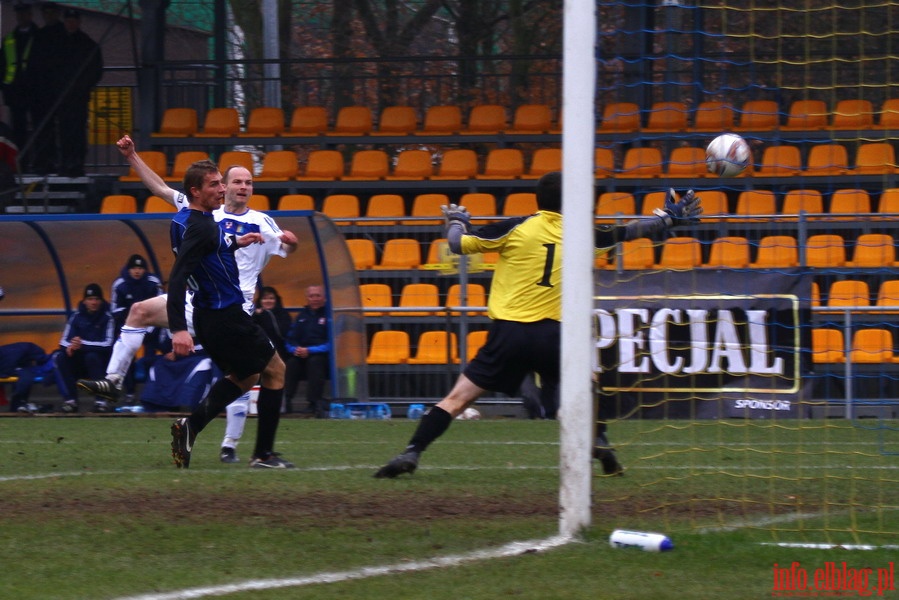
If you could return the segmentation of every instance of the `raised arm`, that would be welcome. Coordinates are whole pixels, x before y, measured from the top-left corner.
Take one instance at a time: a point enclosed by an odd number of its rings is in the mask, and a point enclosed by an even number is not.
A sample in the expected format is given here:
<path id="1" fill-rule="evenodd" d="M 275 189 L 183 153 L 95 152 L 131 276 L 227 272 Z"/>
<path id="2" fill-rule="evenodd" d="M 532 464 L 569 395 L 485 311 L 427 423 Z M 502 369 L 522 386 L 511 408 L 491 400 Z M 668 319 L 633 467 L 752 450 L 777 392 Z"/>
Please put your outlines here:
<path id="1" fill-rule="evenodd" d="M 146 164 L 141 158 L 137 152 L 133 141 L 127 134 L 120 139 L 116 143 L 119 150 L 134 170 L 143 183 L 151 193 L 162 198 L 170 204 L 174 205 L 177 191 L 167 185 L 165 181 Z"/>

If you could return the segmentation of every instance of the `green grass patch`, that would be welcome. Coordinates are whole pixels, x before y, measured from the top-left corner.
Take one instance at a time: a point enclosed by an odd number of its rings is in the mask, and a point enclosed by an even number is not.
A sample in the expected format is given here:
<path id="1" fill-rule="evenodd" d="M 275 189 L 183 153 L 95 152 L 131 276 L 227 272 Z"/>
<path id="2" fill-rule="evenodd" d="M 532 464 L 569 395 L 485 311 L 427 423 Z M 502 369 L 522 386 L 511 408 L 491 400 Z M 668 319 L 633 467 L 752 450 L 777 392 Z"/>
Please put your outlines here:
<path id="1" fill-rule="evenodd" d="M 468 553 L 519 541 L 554 537 L 559 527 L 558 425 L 554 422 L 498 420 L 456 423 L 424 456 L 416 475 L 395 480 L 374 480 L 372 472 L 402 448 L 415 427 L 412 422 L 283 420 L 277 447 L 299 467 L 293 471 L 258 471 L 217 461 L 224 421 L 219 419 L 200 435 L 189 470 L 176 470 L 169 459 L 169 419 L 137 418 L 0 418 L 0 547 L 10 563 L 0 583 L 0 597 L 20 599 L 117 598 L 260 580 L 313 577 Z M 757 598 L 771 595 L 774 563 L 787 566 L 796 561 L 811 572 L 832 560 L 881 569 L 890 565 L 897 551 L 818 550 L 759 545 L 774 542 L 899 544 L 899 474 L 896 456 L 881 451 L 876 431 L 841 421 L 780 423 L 627 421 L 613 425 L 612 438 L 627 469 L 625 477 L 594 477 L 593 524 L 581 541 L 545 552 L 469 562 L 458 566 L 228 594 L 229 598 L 479 599 L 512 598 Z M 676 550 L 660 554 L 610 548 L 607 535 L 616 527 L 666 532 L 673 538 Z M 248 460 L 256 427 L 252 420 L 238 454 Z"/>

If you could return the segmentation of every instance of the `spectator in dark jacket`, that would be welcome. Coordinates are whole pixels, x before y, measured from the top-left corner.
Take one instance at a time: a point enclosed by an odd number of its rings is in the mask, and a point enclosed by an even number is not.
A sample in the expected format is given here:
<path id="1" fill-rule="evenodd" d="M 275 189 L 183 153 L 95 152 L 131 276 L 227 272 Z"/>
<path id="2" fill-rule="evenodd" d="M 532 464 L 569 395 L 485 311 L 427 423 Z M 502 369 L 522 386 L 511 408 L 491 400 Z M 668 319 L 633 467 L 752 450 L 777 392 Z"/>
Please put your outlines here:
<path id="1" fill-rule="evenodd" d="M 289 313 L 283 306 L 282 300 L 276 289 L 266 285 L 260 289 L 253 318 L 266 332 L 284 362 L 287 363 L 291 355 L 287 350 L 285 343 L 285 338 L 291 326 L 291 317 Z"/>
<path id="2" fill-rule="evenodd" d="M 330 335 L 329 310 L 322 285 L 312 285 L 306 289 L 307 305 L 300 310 L 285 339 L 285 344 L 290 357 L 286 364 L 285 383 L 285 412 L 292 412 L 292 401 L 297 389 L 299 381 L 306 380 L 307 407 L 300 412 L 324 418 L 328 410 L 323 397 L 326 382 L 330 375 Z"/>
<path id="3" fill-rule="evenodd" d="M 44 366 L 48 363 L 50 358 L 42 348 L 31 342 L 16 342 L 0 346 L 0 377 L 17 377 L 18 381 L 14 384 L 10 405 L 10 412 L 37 412 L 38 407 L 28 402 L 32 385 L 36 376 L 44 374 Z"/>
<path id="4" fill-rule="evenodd" d="M 112 283 L 111 310 L 115 323 L 115 336 L 118 337 L 120 329 L 124 324 L 132 305 L 140 301 L 155 297 L 163 293 L 162 284 L 159 277 L 147 271 L 148 264 L 146 259 L 140 254 L 133 254 L 122 269 L 119 277 Z M 132 365 L 123 381 L 123 390 L 126 396 L 125 400 L 131 402 L 135 393 L 134 365 Z M 153 348 L 149 347 L 151 335 L 144 338 L 144 356 L 153 354 Z"/>
<path id="5" fill-rule="evenodd" d="M 78 399 L 76 383 L 78 378 L 99 379 L 105 374 L 106 365 L 110 357 L 114 338 L 114 321 L 109 309 L 109 303 L 103 298 L 102 289 L 98 284 L 92 283 L 86 286 L 83 300 L 79 305 L 78 310 L 69 317 L 60 341 L 60 348 L 54 355 L 57 385 L 64 401 L 62 408 L 63 412 L 78 412 Z M 106 402 L 98 398 L 94 406 L 95 412 L 107 412 L 109 408 Z"/>

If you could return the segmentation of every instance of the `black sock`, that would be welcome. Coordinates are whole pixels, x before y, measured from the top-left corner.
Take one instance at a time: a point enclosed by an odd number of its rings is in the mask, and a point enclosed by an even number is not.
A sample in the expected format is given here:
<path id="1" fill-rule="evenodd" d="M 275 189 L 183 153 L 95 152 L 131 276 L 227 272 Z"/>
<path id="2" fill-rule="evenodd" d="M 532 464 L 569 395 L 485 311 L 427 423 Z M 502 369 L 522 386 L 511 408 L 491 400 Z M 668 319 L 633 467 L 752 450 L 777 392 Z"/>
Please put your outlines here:
<path id="1" fill-rule="evenodd" d="M 283 395 L 283 389 L 273 389 L 261 387 L 257 401 L 257 435 L 254 456 L 263 459 L 273 452 L 274 442 L 280 419 L 280 412 Z"/>
<path id="2" fill-rule="evenodd" d="M 449 413 L 440 407 L 435 406 L 428 411 L 421 419 L 417 428 L 405 450 L 419 453 L 423 452 L 430 444 L 444 433 L 449 427 L 453 419 Z"/>
<path id="3" fill-rule="evenodd" d="M 213 385 L 207 395 L 188 418 L 191 429 L 197 434 L 201 431 L 229 404 L 241 396 L 243 392 L 237 385 L 227 378 L 222 378 Z"/>

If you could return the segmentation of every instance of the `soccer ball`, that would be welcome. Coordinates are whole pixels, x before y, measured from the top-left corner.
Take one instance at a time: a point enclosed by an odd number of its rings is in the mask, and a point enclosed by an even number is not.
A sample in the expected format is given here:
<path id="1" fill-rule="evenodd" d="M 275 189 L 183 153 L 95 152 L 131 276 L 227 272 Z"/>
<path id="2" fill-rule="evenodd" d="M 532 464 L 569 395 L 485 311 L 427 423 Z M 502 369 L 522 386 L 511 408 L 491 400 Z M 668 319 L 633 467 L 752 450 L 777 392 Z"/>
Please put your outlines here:
<path id="1" fill-rule="evenodd" d="M 460 414 L 456 418 L 459 420 L 478 420 L 481 418 L 481 414 L 478 410 L 473 407 L 468 407 Z"/>
<path id="2" fill-rule="evenodd" d="M 734 177 L 743 172 L 749 164 L 751 157 L 750 145 L 740 136 L 735 134 L 723 134 L 712 140 L 707 147 L 706 152 L 707 171 L 714 173 L 721 177 Z"/>

